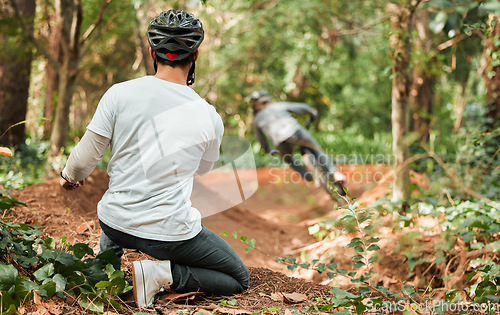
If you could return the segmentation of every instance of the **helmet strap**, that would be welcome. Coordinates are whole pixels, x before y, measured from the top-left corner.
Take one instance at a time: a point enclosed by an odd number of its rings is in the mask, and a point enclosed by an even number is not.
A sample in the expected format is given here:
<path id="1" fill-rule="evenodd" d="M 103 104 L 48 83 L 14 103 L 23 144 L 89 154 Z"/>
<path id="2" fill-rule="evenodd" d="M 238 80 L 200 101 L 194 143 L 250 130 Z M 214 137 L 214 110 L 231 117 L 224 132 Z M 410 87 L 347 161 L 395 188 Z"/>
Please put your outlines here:
<path id="1" fill-rule="evenodd" d="M 154 62 L 153 66 L 154 64 L 155 75 L 157 72 L 157 64 L 156 57 L 153 62 Z"/>
<path id="2" fill-rule="evenodd" d="M 187 82 L 186 82 L 188 86 L 191 85 L 195 82 L 195 61 L 192 55 L 190 55 L 189 58 L 192 62 L 192 64 L 190 68 L 188 73 Z"/>

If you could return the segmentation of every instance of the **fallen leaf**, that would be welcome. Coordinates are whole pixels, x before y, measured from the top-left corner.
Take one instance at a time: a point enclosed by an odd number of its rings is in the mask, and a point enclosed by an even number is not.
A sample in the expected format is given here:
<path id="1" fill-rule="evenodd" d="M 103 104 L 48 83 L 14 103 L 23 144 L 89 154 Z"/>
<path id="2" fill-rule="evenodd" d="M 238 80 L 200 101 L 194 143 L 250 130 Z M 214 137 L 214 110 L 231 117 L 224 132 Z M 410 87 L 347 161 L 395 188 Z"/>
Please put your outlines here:
<path id="1" fill-rule="evenodd" d="M 160 300 L 169 301 L 178 303 L 179 302 L 185 303 L 189 301 L 194 300 L 197 296 L 202 295 L 202 292 L 190 292 L 186 293 L 180 294 L 175 293 L 171 293 L 163 295 L 158 299 Z"/>
<path id="2" fill-rule="evenodd" d="M 46 302 L 42 305 L 49 311 L 50 314 L 54 315 L 58 315 L 62 314 L 62 305 L 52 300 L 50 300 Z"/>
<path id="3" fill-rule="evenodd" d="M 271 293 L 271 294 L 270 298 L 275 301 L 279 301 L 277 302 L 283 301 L 283 294 L 279 293 Z"/>
<path id="4" fill-rule="evenodd" d="M 283 293 L 284 302 L 286 303 L 293 304 L 301 303 L 307 300 L 307 296 L 305 294 L 297 293 Z"/>
<path id="5" fill-rule="evenodd" d="M 8 156 L 12 156 L 13 155 L 12 151 L 8 148 L 4 147 L 0 147 L 0 155 Z"/>
<path id="6" fill-rule="evenodd" d="M 196 309 L 195 308 L 195 312 L 194 310 L 193 315 L 212 315 L 212 312 L 208 310 L 200 308 Z"/>
<path id="7" fill-rule="evenodd" d="M 33 294 L 33 302 L 37 305 L 41 305 L 41 299 L 39 293 L 36 291 L 34 291 Z"/>
<path id="8" fill-rule="evenodd" d="M 222 314 L 239 315 L 248 314 L 252 314 L 252 312 L 245 310 L 239 309 L 223 308 L 219 308 L 215 310 L 216 315 L 217 314 Z"/>
<path id="9" fill-rule="evenodd" d="M 90 230 L 91 227 L 89 223 L 88 222 L 84 222 L 79 226 L 77 227 L 76 232 L 80 234 L 83 234 L 85 231 Z"/>

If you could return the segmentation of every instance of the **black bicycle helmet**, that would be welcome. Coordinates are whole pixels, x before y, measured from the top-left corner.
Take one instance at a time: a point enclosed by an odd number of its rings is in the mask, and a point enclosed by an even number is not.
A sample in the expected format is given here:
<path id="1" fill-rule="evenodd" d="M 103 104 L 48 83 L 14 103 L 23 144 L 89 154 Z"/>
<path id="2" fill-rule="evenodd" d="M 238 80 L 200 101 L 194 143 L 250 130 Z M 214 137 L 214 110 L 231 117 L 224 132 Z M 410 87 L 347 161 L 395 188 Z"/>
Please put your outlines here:
<path id="1" fill-rule="evenodd" d="M 253 91 L 248 98 L 249 102 L 253 105 L 258 105 L 267 103 L 271 101 L 271 97 L 267 91 Z"/>
<path id="2" fill-rule="evenodd" d="M 172 10 L 160 13 L 150 23 L 147 32 L 148 41 L 152 49 L 156 52 L 156 56 L 171 65 L 174 65 L 173 61 L 178 61 L 190 58 L 193 63 L 188 78 L 188 84 L 194 83 L 194 60 L 191 55 L 197 51 L 204 38 L 204 32 L 201 21 L 192 14 L 182 10 Z"/>

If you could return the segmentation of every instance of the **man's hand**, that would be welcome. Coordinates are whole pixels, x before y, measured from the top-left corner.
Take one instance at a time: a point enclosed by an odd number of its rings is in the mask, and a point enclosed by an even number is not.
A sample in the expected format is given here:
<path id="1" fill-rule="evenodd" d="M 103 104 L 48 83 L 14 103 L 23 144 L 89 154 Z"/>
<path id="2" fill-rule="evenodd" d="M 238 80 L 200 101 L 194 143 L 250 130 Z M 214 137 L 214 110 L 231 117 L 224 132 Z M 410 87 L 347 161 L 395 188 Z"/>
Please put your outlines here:
<path id="1" fill-rule="evenodd" d="M 84 180 L 82 180 L 76 183 L 72 183 L 67 181 L 63 178 L 60 178 L 60 182 L 59 183 L 62 188 L 69 191 L 69 190 L 73 190 L 79 187 L 84 185 Z"/>

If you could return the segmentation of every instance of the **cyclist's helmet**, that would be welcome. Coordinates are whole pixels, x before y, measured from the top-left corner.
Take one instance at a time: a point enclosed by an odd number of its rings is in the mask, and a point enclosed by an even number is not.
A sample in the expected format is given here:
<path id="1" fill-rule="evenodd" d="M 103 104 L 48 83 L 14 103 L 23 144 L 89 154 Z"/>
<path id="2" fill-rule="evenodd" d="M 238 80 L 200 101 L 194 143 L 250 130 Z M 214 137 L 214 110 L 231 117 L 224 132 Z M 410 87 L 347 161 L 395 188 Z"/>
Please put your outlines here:
<path id="1" fill-rule="evenodd" d="M 255 91 L 248 97 L 249 101 L 252 106 L 255 106 L 268 103 L 271 101 L 271 97 L 267 91 Z"/>
<path id="2" fill-rule="evenodd" d="M 204 38 L 204 32 L 201 21 L 192 14 L 182 10 L 172 10 L 160 13 L 150 23 L 147 32 L 148 41 L 152 49 L 156 52 L 156 56 L 172 66 L 174 61 L 178 61 L 190 58 L 193 63 L 188 80 L 188 84 L 194 83 L 194 60 L 192 55 L 200 46 Z"/>

